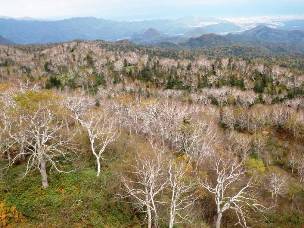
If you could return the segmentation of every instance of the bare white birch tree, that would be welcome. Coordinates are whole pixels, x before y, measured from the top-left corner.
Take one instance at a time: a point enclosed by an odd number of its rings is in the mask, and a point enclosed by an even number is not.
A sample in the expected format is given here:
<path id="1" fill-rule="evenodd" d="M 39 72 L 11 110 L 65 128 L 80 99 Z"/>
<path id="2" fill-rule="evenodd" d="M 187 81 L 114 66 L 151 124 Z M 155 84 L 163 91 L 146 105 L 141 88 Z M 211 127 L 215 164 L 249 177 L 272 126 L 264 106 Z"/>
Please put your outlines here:
<path id="1" fill-rule="evenodd" d="M 28 129 L 30 126 L 30 121 L 28 121 L 27 115 L 22 114 L 18 114 L 16 115 L 7 115 L 6 121 L 7 125 L 7 137 L 6 154 L 9 161 L 10 162 L 12 158 L 15 156 L 10 154 L 10 149 L 14 147 L 18 147 L 18 153 L 19 153 L 23 154 L 17 159 L 21 160 L 25 160 L 25 156 L 24 152 L 28 145 L 27 144 L 28 140 L 30 140 L 30 136 L 28 133 Z"/>
<path id="2" fill-rule="evenodd" d="M 169 161 L 168 175 L 169 173 L 169 187 L 171 196 L 169 202 L 170 206 L 169 223 L 169 228 L 173 228 L 174 225 L 180 222 L 185 222 L 183 221 L 190 222 L 190 210 L 194 203 L 196 199 L 195 195 L 194 190 L 195 183 L 193 183 L 187 173 L 189 172 L 190 164 L 186 162 L 177 162 L 174 160 Z"/>
<path id="3" fill-rule="evenodd" d="M 3 111 L 0 114 L 0 157 L 5 154 L 5 153 L 10 146 L 11 144 L 9 138 L 9 132 L 11 124 L 9 119 L 8 118 L 8 117 L 4 111 L 5 110 L 0 110 L 1 111 Z M 8 161 L 10 159 L 9 155 L 8 157 Z"/>
<path id="4" fill-rule="evenodd" d="M 24 176 L 25 176 L 33 169 L 38 169 L 41 175 L 43 188 L 47 188 L 49 186 L 48 182 L 47 167 L 48 163 L 52 167 L 58 172 L 65 172 L 60 169 L 58 162 L 58 158 L 66 157 L 69 152 L 68 148 L 71 142 L 71 137 L 64 137 L 62 134 L 63 128 L 64 126 L 62 122 L 57 120 L 56 118 L 49 109 L 40 108 L 34 112 L 32 116 L 26 116 L 24 121 L 27 121 L 27 127 L 24 131 L 24 134 L 14 133 L 10 135 L 19 146 L 21 148 L 16 156 L 12 160 L 10 165 L 14 164 L 21 158 L 27 158 L 26 170 Z"/>
<path id="5" fill-rule="evenodd" d="M 220 228 L 221 226 L 223 214 L 224 213 L 229 210 L 234 211 L 238 219 L 238 224 L 244 227 L 247 227 L 247 209 L 252 209 L 256 211 L 262 211 L 265 207 L 258 203 L 249 189 L 252 187 L 252 178 L 244 184 L 242 179 L 245 175 L 245 171 L 242 166 L 242 163 L 230 159 L 226 160 L 222 158 L 213 158 L 211 161 L 211 166 L 213 169 L 215 177 L 215 180 L 213 181 L 206 179 L 201 182 L 201 186 L 213 195 L 216 204 L 217 210 L 217 216 L 215 224 L 216 228 Z"/>
<path id="6" fill-rule="evenodd" d="M 101 161 L 103 158 L 104 153 L 109 144 L 115 141 L 118 135 L 116 123 L 114 117 L 109 115 L 105 112 L 101 113 L 102 112 L 90 112 L 84 118 L 79 120 L 81 125 L 85 130 L 87 132 L 90 143 L 91 152 L 92 152 L 96 160 L 97 168 L 97 176 L 99 176 L 101 171 Z"/>
<path id="7" fill-rule="evenodd" d="M 292 174 L 293 174 L 296 168 L 298 161 L 296 157 L 294 152 L 292 150 L 288 155 L 288 162 L 289 166 L 291 169 Z"/>
<path id="8" fill-rule="evenodd" d="M 287 180 L 285 176 L 280 175 L 276 173 L 272 173 L 267 180 L 267 183 L 266 187 L 269 192 L 271 192 L 272 198 L 274 201 L 275 205 L 277 205 L 278 196 L 286 194 L 287 190 Z"/>
<path id="9" fill-rule="evenodd" d="M 12 95 L 10 90 L 9 92 L 0 94 L 0 156 L 1 158 L 1 154 L 7 158 L 10 162 L 11 156 L 10 158 L 9 150 L 14 144 L 14 142 L 9 136 L 13 123 L 12 123 L 14 119 L 8 114 L 8 110 L 9 110 L 15 106 L 15 104 L 13 100 L 12 99 Z M 20 128 L 19 131 L 21 130 Z"/>
<path id="10" fill-rule="evenodd" d="M 125 176 L 122 177 L 122 181 L 125 191 L 125 195 L 131 199 L 132 199 L 133 205 L 141 211 L 146 214 L 148 228 L 151 228 L 153 224 L 157 227 L 159 214 L 158 213 L 158 206 L 162 203 L 158 200 L 161 193 L 164 189 L 167 186 L 168 182 L 165 177 L 165 174 L 163 170 L 163 156 L 161 152 L 152 156 L 144 155 L 138 155 L 136 159 L 136 163 L 133 167 L 134 170 L 131 172 L 129 177 Z"/>
<path id="11" fill-rule="evenodd" d="M 297 172 L 298 170 L 298 175 L 300 179 L 300 182 L 303 183 L 304 183 L 304 159 L 301 159 L 298 163 Z"/>
<path id="12" fill-rule="evenodd" d="M 65 101 L 65 105 L 69 111 L 70 110 L 72 113 L 72 118 L 77 119 L 75 120 L 80 121 L 83 116 L 87 111 L 88 109 L 94 105 L 94 103 L 91 99 L 80 96 L 78 97 L 74 96 L 76 97 L 68 97 Z"/>
<path id="13" fill-rule="evenodd" d="M 0 109 L 0 164 L 4 158 L 10 160 L 10 156 L 6 154 L 10 146 L 10 140 L 8 140 L 9 136 L 8 138 L 9 121 L 7 121 L 7 118 L 3 109 Z M 1 165 L 0 168 L 0 180 L 1 180 L 3 175 L 3 171 L 6 169 L 5 165 Z M 0 104 L 1 106 L 1 102 Z"/>
<path id="14" fill-rule="evenodd" d="M 71 111 L 74 119 L 80 123 L 80 124 L 85 130 L 88 136 L 90 143 L 90 148 L 96 160 L 97 168 L 97 176 L 99 176 L 101 172 L 101 161 L 103 158 L 104 153 L 109 144 L 115 141 L 118 135 L 116 120 L 109 112 L 108 108 L 103 105 L 103 111 L 98 112 L 94 111 L 88 111 L 89 108 L 93 106 L 92 100 L 88 98 L 72 97 L 66 100 L 66 104 L 67 108 Z"/>
<path id="15" fill-rule="evenodd" d="M 198 163 L 202 159 L 204 159 L 214 153 L 214 149 L 213 147 L 217 141 L 217 133 L 214 127 L 211 123 L 198 122 L 200 123 L 194 123 L 184 124 L 182 128 L 175 134 L 174 143 L 176 149 L 180 152 L 185 153 Z"/>

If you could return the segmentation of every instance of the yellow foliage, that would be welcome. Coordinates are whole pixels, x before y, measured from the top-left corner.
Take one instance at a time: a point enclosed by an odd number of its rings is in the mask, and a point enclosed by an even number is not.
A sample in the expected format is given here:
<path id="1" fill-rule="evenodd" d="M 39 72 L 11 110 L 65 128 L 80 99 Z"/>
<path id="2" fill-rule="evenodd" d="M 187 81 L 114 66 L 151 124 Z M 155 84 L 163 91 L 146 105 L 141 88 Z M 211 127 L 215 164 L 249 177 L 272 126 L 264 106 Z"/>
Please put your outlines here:
<path id="1" fill-rule="evenodd" d="M 145 107 L 148 106 L 152 105 L 157 103 L 157 99 L 153 98 L 149 98 L 151 99 L 143 99 L 141 102 L 141 106 Z"/>
<path id="2" fill-rule="evenodd" d="M 194 125 L 191 125 L 190 120 L 188 119 L 184 119 L 179 128 L 179 129 L 181 132 L 182 133 L 185 135 L 190 135 L 195 129 L 194 130 Z"/>
<path id="3" fill-rule="evenodd" d="M 233 97 L 232 95 L 228 96 L 228 100 L 227 98 L 228 104 L 232 105 L 235 104 L 236 100 L 234 96 Z"/>
<path id="4" fill-rule="evenodd" d="M 27 109 L 31 109 L 36 108 L 41 104 L 46 105 L 46 104 L 56 100 L 58 100 L 59 97 L 51 91 L 26 91 L 28 92 L 17 94 L 14 98 L 15 102 L 21 107 Z"/>
<path id="5" fill-rule="evenodd" d="M 4 202 L 0 202 L 0 227 L 7 227 L 11 224 L 23 223 L 25 220 L 21 213 L 17 211 L 18 210 L 14 207 L 11 207 L 7 206 Z"/>
<path id="6" fill-rule="evenodd" d="M 187 162 L 185 163 L 189 162 L 190 158 L 189 155 L 185 154 L 183 154 L 177 157 L 177 159 L 178 162 Z"/>
<path id="7" fill-rule="evenodd" d="M 192 164 L 191 164 L 189 156 L 185 154 L 182 155 L 177 157 L 175 161 L 175 165 L 178 166 L 182 166 L 184 167 L 187 174 L 190 174 L 193 170 Z"/>
<path id="8" fill-rule="evenodd" d="M 59 109 L 60 101 L 61 97 L 55 93 L 51 91 L 43 90 L 45 91 L 25 91 L 27 92 L 17 94 L 14 98 L 18 108 L 22 110 L 22 112 L 31 112 L 35 111 L 40 107 L 46 107 L 51 108 L 54 112 L 61 110 Z"/>
<path id="9" fill-rule="evenodd" d="M 116 97 L 117 102 L 118 102 L 123 105 L 126 105 L 131 104 L 135 102 L 135 100 L 134 96 L 133 96 L 129 94 L 125 95 L 121 95 Z"/>
<path id="10" fill-rule="evenodd" d="M 246 165 L 247 169 L 251 172 L 255 172 L 256 171 L 261 174 L 265 173 L 266 168 L 265 167 L 265 166 L 262 160 L 253 158 L 251 158 L 247 160 Z"/>
<path id="11" fill-rule="evenodd" d="M 61 194 L 64 194 L 65 193 L 65 189 L 63 187 L 59 187 L 59 189 L 58 187 L 56 191 Z"/>

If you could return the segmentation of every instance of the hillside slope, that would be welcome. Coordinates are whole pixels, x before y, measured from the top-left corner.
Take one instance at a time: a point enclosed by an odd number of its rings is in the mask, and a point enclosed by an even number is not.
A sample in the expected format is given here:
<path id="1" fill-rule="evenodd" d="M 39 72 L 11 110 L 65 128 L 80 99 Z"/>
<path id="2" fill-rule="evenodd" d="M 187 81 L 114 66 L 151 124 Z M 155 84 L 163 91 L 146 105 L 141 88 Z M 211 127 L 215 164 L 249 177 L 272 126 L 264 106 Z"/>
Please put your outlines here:
<path id="1" fill-rule="evenodd" d="M 0 227 L 130 227 L 141 227 L 149 224 L 153 227 L 168 227 L 168 223 L 184 227 L 214 227 L 215 218 L 220 218 L 222 227 L 232 227 L 240 220 L 237 213 L 246 212 L 243 223 L 251 227 L 301 227 L 304 223 L 304 118 L 304 61 L 302 57 L 243 58 L 232 56 L 206 56 L 203 51 L 178 50 L 136 46 L 124 41 L 117 43 L 97 41 L 92 42 L 76 41 L 67 43 L 37 46 L 0 46 L 0 222 Z M 213 188 L 220 188 L 223 200 L 230 199 L 239 207 L 229 207 L 220 215 L 217 210 L 218 195 L 214 194 Z M 177 220 L 170 217 L 174 202 L 180 202 L 179 213 L 192 219 Z M 157 216 L 151 217 L 147 209 L 147 203 L 157 210 Z M 173 197 L 176 188 L 182 190 L 177 198 Z M 147 198 L 151 197 L 152 190 L 154 206 Z"/>

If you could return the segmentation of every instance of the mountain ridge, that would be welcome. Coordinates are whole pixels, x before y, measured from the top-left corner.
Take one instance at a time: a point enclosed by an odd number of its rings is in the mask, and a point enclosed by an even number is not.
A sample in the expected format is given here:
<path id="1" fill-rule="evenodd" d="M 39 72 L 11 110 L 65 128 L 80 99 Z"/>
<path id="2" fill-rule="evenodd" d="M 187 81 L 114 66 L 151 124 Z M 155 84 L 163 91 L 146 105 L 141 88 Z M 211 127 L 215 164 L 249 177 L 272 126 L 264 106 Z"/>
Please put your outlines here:
<path id="1" fill-rule="evenodd" d="M 115 41 L 123 39 L 130 39 L 136 34 L 140 34 L 150 28 L 156 29 L 157 31 L 170 37 L 182 36 L 186 38 L 195 37 L 209 33 L 224 34 L 240 32 L 246 29 L 237 22 L 232 22 L 228 20 L 212 18 L 157 19 L 153 20 L 129 21 L 118 21 L 92 17 L 76 17 L 59 20 L 41 20 L 29 18 L 25 19 L 5 18 L 0 18 L 0 34 L 13 42 L 17 44 L 40 44 L 64 42 L 80 39 L 87 40 L 93 40 L 100 39 L 108 41 Z M 285 30 L 293 30 L 296 28 L 304 31 L 304 20 L 293 20 L 278 24 L 279 27 Z M 248 24 L 244 27 L 248 28 Z M 264 24 L 267 25 L 266 21 Z"/>
<path id="2" fill-rule="evenodd" d="M 252 29 L 248 30 L 241 33 L 222 35 L 212 34 L 205 34 L 199 37 L 195 38 L 190 38 L 187 42 L 180 44 L 182 47 L 191 48 L 203 48 L 207 47 L 212 48 L 227 46 L 255 46 L 272 50 L 276 51 L 280 50 L 284 52 L 304 53 L 304 31 L 294 30 L 290 31 L 275 29 L 265 26 L 258 26 Z"/>
<path id="3" fill-rule="evenodd" d="M 13 44 L 13 42 L 9 40 L 2 36 L 0 36 L 0 45 L 8 45 Z"/>

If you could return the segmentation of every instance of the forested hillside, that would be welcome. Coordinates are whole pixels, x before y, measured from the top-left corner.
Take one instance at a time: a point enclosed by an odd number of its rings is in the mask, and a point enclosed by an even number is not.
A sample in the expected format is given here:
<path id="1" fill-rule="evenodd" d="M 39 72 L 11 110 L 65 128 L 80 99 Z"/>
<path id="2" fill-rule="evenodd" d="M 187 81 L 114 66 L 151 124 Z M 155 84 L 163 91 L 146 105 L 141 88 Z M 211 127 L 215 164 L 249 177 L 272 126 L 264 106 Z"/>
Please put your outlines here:
<path id="1" fill-rule="evenodd" d="M 254 50 L 239 47 L 198 50 L 181 50 L 136 46 L 124 41 L 116 43 L 75 41 L 67 43 L 39 46 L 0 46 L 0 227 L 215 227 L 302 227 L 304 223 L 304 64 L 302 56 L 290 56 L 256 55 Z"/>

